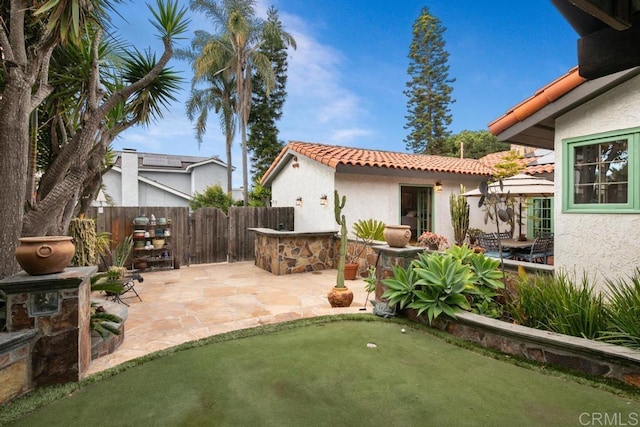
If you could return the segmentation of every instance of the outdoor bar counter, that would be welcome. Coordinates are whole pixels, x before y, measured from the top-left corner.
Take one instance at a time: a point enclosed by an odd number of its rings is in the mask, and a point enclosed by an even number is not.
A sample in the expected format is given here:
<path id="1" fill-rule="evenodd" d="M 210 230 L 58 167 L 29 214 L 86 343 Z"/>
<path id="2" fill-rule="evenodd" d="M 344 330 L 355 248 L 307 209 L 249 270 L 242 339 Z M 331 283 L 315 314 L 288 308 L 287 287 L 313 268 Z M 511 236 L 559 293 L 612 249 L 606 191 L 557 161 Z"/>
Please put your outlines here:
<path id="1" fill-rule="evenodd" d="M 335 253 L 336 249 L 335 240 L 336 231 L 323 231 L 307 232 L 283 231 L 266 228 L 250 228 L 255 234 L 255 265 L 274 274 L 280 275 L 325 270 L 335 268 Z"/>

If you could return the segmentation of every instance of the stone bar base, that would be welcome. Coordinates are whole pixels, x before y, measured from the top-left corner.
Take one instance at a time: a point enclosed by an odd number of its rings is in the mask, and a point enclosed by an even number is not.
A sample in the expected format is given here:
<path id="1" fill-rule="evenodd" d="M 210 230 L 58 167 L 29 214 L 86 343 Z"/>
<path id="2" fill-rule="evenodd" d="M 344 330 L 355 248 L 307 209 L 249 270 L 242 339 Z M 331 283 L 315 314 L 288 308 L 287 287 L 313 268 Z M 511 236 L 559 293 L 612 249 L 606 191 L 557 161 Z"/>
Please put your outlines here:
<path id="1" fill-rule="evenodd" d="M 274 274 L 280 275 L 325 270 L 335 268 L 335 261 L 334 231 L 318 232 L 306 232 L 284 231 L 262 228 L 250 228 L 256 233 L 255 244 L 255 265 Z"/>

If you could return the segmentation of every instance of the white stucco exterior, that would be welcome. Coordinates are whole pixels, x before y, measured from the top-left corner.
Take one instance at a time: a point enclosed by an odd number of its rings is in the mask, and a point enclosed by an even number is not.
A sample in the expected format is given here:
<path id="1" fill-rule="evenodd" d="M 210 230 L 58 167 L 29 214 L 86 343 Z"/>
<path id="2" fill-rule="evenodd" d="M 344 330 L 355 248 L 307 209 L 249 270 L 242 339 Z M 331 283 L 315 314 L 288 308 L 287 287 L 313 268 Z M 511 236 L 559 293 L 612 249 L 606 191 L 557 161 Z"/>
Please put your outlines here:
<path id="1" fill-rule="evenodd" d="M 400 224 L 400 199 L 402 186 L 412 186 L 433 187 L 436 181 L 442 182 L 442 191 L 434 192 L 433 220 L 435 232 L 445 235 L 453 243 L 453 230 L 450 219 L 449 196 L 452 192 L 458 193 L 462 183 L 468 189 L 476 188 L 480 182 L 487 178 L 452 173 L 447 174 L 439 174 L 437 179 L 425 173 L 424 178 L 347 173 L 341 173 L 330 167 L 322 164 L 303 155 L 298 154 L 292 158 L 276 173 L 272 183 L 272 206 L 278 207 L 289 206 L 295 207 L 295 231 L 323 231 L 340 229 L 334 218 L 334 189 L 337 189 L 341 197 L 345 195 L 347 199 L 345 207 L 342 212 L 346 217 L 349 231 L 354 223 L 361 219 L 376 219 L 388 224 Z M 471 227 L 484 228 L 483 213 L 478 209 L 471 208 L 470 221 Z M 327 206 L 321 206 L 321 195 L 327 195 L 328 201 Z M 297 197 L 302 198 L 302 206 L 296 206 Z M 478 203 L 472 199 L 469 204 Z M 443 175 L 449 179 L 442 179 Z"/>
<path id="2" fill-rule="evenodd" d="M 602 214 L 566 213 L 562 211 L 562 179 L 556 179 L 555 192 L 556 196 L 555 211 L 555 266 L 577 276 L 579 280 L 584 273 L 602 284 L 605 278 L 609 279 L 624 278 L 632 274 L 635 268 L 640 267 L 640 214 Z M 563 139 L 591 135 L 609 131 L 621 130 L 640 126 L 640 76 L 636 76 L 602 95 L 570 111 L 557 119 L 554 143 L 556 156 L 556 177 L 560 177 L 560 168 L 564 167 L 563 150 Z"/>

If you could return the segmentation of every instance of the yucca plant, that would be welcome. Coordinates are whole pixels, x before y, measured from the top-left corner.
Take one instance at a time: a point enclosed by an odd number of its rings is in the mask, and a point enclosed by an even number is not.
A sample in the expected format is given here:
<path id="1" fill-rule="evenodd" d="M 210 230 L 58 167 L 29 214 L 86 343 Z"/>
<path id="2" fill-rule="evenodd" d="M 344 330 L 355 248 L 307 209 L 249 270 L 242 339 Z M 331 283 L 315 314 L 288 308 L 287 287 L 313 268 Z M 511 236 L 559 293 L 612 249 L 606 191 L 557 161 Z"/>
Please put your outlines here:
<path id="1" fill-rule="evenodd" d="M 607 287 L 608 303 L 606 309 L 609 323 L 606 330 L 601 333 L 600 339 L 607 342 L 635 349 L 640 349 L 640 268 L 637 268 L 635 272 L 630 278 L 630 283 L 623 279 L 618 279 L 617 281 L 607 280 Z"/>

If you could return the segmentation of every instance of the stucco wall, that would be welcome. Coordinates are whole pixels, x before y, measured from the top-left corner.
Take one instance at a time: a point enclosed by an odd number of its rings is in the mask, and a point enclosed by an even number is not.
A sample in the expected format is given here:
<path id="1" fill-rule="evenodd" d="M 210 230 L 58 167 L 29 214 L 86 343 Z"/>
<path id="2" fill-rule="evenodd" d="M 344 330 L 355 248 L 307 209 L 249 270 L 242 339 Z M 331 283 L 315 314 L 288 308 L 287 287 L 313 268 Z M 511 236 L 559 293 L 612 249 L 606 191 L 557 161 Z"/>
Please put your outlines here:
<path id="1" fill-rule="evenodd" d="M 295 231 L 322 231 L 337 230 L 338 226 L 334 219 L 333 200 L 334 178 L 334 170 L 298 154 L 297 161 L 290 160 L 274 180 L 272 184 L 272 207 L 295 207 L 295 222 L 294 227 Z M 321 206 L 320 198 L 325 193 L 328 198 L 328 206 Z M 302 206 L 296 206 L 297 197 L 302 197 Z"/>
<path id="2" fill-rule="evenodd" d="M 226 192 L 227 188 L 227 183 L 226 168 L 214 163 L 208 163 L 190 169 L 191 173 L 191 192 L 198 192 L 202 193 L 207 187 L 214 185 L 220 185 L 222 189 Z"/>
<path id="3" fill-rule="evenodd" d="M 388 224 L 400 224 L 399 210 L 401 193 L 400 189 L 402 185 L 433 186 L 436 180 L 432 177 L 419 178 L 391 177 L 376 175 L 348 174 L 342 173 L 335 174 L 335 170 L 303 156 L 297 155 L 297 167 L 292 160 L 278 173 L 272 184 L 272 205 L 278 207 L 295 206 L 295 232 L 339 230 L 334 218 L 334 188 L 347 197 L 347 202 L 343 211 L 348 223 L 348 230 L 351 231 L 352 224 L 360 219 L 376 219 Z M 469 190 L 477 187 L 482 178 L 451 174 L 452 180 L 438 179 L 443 185 L 443 190 L 435 193 L 434 219 L 435 231 L 444 235 L 453 242 L 453 230 L 450 219 L 449 196 L 451 192 L 458 193 L 462 183 Z M 470 222 L 472 227 L 484 228 L 482 211 L 476 208 L 478 198 L 470 199 Z M 320 206 L 320 197 L 324 193 L 328 198 L 328 206 Z M 296 206 L 296 197 L 302 197 L 302 206 Z"/>
<path id="4" fill-rule="evenodd" d="M 139 186 L 139 202 L 138 206 L 160 206 L 183 207 L 188 207 L 188 201 L 183 198 L 159 189 L 150 185 L 141 182 Z"/>
<path id="5" fill-rule="evenodd" d="M 157 182 L 182 192 L 186 194 L 190 194 L 191 188 L 191 178 L 189 174 L 185 172 L 164 172 L 148 171 L 140 170 L 140 176 Z"/>
<path id="6" fill-rule="evenodd" d="M 555 211 L 555 265 L 571 273 L 576 273 L 580 279 L 583 271 L 602 284 L 604 278 L 625 277 L 633 272 L 635 268 L 640 266 L 640 252 L 638 248 L 640 237 L 640 214 L 586 214 L 562 212 L 562 186 L 559 172 L 563 166 L 562 139 L 583 136 L 640 126 L 640 77 L 636 77 L 595 99 L 573 110 L 557 119 L 555 138 L 556 172 L 555 191 L 556 196 Z"/>

